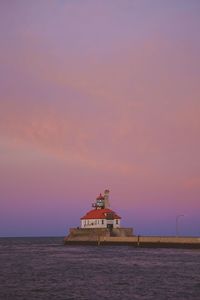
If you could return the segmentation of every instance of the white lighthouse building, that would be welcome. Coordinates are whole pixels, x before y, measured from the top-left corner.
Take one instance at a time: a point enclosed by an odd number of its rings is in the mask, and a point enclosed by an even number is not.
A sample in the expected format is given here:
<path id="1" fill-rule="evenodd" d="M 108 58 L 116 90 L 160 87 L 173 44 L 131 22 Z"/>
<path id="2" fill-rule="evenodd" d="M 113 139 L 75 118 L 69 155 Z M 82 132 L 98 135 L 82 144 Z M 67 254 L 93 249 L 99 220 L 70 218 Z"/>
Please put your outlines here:
<path id="1" fill-rule="evenodd" d="M 116 228 L 120 228 L 120 225 L 121 217 L 109 208 L 110 204 L 109 203 L 109 191 L 107 188 L 104 192 L 104 195 L 100 194 L 96 199 L 96 202 L 92 204 L 93 209 L 86 213 L 81 219 L 81 228 L 110 228 L 108 229 Z"/>

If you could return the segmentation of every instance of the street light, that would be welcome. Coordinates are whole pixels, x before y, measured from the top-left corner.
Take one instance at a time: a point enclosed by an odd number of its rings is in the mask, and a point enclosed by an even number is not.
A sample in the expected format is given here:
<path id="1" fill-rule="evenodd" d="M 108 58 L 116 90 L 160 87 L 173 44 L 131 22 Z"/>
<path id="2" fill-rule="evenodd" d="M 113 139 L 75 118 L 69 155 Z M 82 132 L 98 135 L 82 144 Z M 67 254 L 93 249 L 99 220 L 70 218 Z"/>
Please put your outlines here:
<path id="1" fill-rule="evenodd" d="M 182 213 L 181 215 L 177 215 L 176 218 L 176 237 L 180 236 L 179 235 L 179 226 L 178 228 L 179 222 L 178 224 L 179 218 L 184 216 Z"/>

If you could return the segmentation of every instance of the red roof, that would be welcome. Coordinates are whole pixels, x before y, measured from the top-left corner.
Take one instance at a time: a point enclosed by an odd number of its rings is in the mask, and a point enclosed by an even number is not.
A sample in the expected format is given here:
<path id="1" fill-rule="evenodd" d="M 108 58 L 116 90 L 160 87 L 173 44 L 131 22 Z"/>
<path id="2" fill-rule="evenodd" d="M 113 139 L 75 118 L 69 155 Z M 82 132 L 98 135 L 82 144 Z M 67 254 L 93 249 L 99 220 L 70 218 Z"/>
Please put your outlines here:
<path id="1" fill-rule="evenodd" d="M 121 217 L 119 216 L 113 211 L 109 209 L 94 209 L 85 214 L 81 219 L 81 220 L 86 219 L 106 219 L 106 215 L 104 214 L 111 213 L 114 215 L 114 219 L 121 219 Z"/>

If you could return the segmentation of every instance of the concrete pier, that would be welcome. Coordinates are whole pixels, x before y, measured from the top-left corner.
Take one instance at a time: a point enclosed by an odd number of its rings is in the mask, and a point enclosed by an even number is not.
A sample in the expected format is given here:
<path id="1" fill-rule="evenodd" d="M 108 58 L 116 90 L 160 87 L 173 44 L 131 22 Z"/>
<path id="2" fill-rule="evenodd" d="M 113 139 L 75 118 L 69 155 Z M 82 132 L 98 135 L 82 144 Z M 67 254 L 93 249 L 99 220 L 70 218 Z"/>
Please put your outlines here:
<path id="1" fill-rule="evenodd" d="M 193 248 L 200 249 L 200 237 L 186 237 L 164 236 L 139 236 L 131 234 L 131 228 L 121 228 L 117 232 L 113 233 L 106 229 L 87 230 L 83 229 L 71 229 L 69 234 L 64 240 L 64 245 L 97 245 L 101 246 L 108 245 L 121 245 L 119 246 L 127 245 L 137 247 L 149 247 L 172 248 Z"/>

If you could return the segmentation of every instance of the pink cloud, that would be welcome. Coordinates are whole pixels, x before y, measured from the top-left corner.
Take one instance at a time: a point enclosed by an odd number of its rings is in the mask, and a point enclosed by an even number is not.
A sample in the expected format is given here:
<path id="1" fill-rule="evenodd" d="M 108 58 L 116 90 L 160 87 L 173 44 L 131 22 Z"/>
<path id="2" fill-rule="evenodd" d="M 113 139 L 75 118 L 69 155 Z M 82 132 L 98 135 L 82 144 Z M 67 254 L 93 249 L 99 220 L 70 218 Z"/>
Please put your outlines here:
<path id="1" fill-rule="evenodd" d="M 184 187 L 188 189 L 199 189 L 200 187 L 200 177 L 194 177 L 187 179 L 184 183 Z"/>

